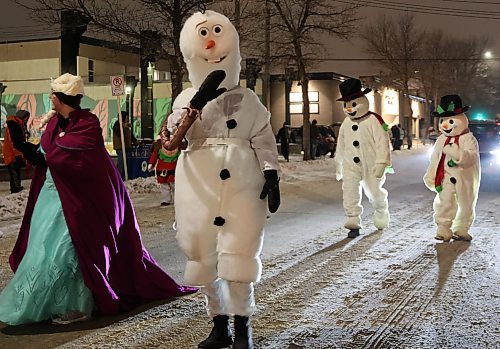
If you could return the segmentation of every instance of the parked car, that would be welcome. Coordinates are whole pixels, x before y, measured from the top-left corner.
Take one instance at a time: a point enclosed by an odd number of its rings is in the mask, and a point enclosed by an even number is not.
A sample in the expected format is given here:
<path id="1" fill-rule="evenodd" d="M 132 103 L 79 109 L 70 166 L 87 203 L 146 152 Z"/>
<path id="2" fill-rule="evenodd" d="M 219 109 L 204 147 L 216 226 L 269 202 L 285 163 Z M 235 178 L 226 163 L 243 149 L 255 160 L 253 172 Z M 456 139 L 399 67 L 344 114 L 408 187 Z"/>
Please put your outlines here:
<path id="1" fill-rule="evenodd" d="M 336 123 L 328 126 L 322 125 L 318 125 L 319 130 L 321 137 L 317 150 L 316 156 L 324 156 L 330 154 L 330 157 L 333 157 L 336 149 L 338 131 L 339 130 L 335 131 L 337 127 L 340 127 L 340 123 Z M 303 127 L 301 126 L 299 127 L 291 127 L 290 138 L 291 143 L 302 144 Z"/>

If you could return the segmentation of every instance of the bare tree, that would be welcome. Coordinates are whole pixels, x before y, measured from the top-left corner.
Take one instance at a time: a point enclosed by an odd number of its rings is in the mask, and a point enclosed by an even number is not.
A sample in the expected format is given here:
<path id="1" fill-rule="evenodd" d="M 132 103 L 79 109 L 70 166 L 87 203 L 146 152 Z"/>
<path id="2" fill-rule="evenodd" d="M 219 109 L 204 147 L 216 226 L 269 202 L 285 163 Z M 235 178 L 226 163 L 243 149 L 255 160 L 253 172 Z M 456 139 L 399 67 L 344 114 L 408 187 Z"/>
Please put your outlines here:
<path id="1" fill-rule="evenodd" d="M 380 58 L 379 64 L 386 69 L 392 78 L 400 87 L 406 97 L 406 101 L 409 112 L 409 120 L 411 120 L 412 113 L 410 96 L 410 81 L 416 77 L 416 71 L 419 70 L 416 58 L 420 57 L 425 35 L 425 31 L 418 29 L 414 21 L 415 16 L 406 12 L 405 14 L 395 18 L 390 18 L 386 16 L 382 16 L 373 24 L 365 26 L 361 33 L 361 37 L 364 39 L 368 51 L 376 58 Z"/>
<path id="2" fill-rule="evenodd" d="M 302 88 L 303 110 L 303 138 L 304 160 L 309 160 L 311 156 L 310 151 L 310 114 L 309 109 L 308 86 L 309 81 L 307 72 L 313 59 L 324 56 L 325 49 L 323 43 L 326 35 L 329 35 L 346 39 L 355 31 L 355 25 L 359 19 L 356 14 L 359 6 L 356 1 L 349 5 L 332 5 L 332 1 L 328 0 L 261 0 L 261 8 L 265 8 L 266 3 L 269 7 L 270 24 L 272 28 L 271 39 L 273 58 L 279 60 L 285 65 L 292 64 L 296 67 L 298 78 Z"/>
<path id="3" fill-rule="evenodd" d="M 168 60 L 172 83 L 172 98 L 176 97 L 182 90 L 182 84 L 185 70 L 179 43 L 180 33 L 184 20 L 194 12 L 214 2 L 213 0 L 143 0 L 135 1 L 113 0 L 38 0 L 34 3 L 29 0 L 16 0 L 17 3 L 32 11 L 34 19 L 51 24 L 60 24 L 60 12 L 66 10 L 77 11 L 89 20 L 89 30 L 109 40 L 132 46 L 138 47 L 144 32 L 151 31 L 159 33 L 162 49 L 159 57 Z"/>

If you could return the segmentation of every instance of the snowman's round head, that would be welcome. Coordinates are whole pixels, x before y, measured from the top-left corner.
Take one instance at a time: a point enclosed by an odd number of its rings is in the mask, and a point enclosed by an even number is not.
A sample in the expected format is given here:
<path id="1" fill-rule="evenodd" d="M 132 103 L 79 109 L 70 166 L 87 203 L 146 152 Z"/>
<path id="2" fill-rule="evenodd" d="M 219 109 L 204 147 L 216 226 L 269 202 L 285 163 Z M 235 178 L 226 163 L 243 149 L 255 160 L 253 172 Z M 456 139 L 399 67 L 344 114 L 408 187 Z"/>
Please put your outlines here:
<path id="1" fill-rule="evenodd" d="M 203 13 L 197 12 L 187 19 L 180 33 L 180 46 L 189 74 L 189 78 L 194 88 L 198 89 L 208 74 L 215 70 L 225 70 L 226 77 L 220 86 L 229 89 L 239 85 L 239 74 L 241 69 L 240 65 L 241 59 L 239 45 L 239 37 L 237 31 L 228 18 L 223 15 L 213 11 L 208 10 Z"/>
<path id="2" fill-rule="evenodd" d="M 451 137 L 460 135 L 464 133 L 464 131 L 468 129 L 468 120 L 467 116 L 463 113 L 457 115 L 446 117 L 441 117 L 439 123 L 439 130 L 445 135 Z"/>
<path id="3" fill-rule="evenodd" d="M 343 102 L 343 108 L 344 112 L 349 118 L 354 119 L 361 117 L 368 113 L 369 109 L 369 102 L 367 97 L 364 95 L 352 100 Z"/>

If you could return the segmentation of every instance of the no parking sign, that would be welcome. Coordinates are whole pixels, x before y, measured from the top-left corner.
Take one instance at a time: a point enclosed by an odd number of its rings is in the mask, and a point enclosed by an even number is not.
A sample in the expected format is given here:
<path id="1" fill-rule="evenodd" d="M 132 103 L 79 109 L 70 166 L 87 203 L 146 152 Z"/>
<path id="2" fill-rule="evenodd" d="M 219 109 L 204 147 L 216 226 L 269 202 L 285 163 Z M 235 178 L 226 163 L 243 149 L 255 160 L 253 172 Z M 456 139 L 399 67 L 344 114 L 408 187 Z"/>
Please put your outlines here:
<path id="1" fill-rule="evenodd" d="M 112 95 L 115 96 L 125 95 L 125 88 L 124 77 L 123 75 L 120 75 L 116 76 L 112 76 L 110 77 L 112 90 Z"/>

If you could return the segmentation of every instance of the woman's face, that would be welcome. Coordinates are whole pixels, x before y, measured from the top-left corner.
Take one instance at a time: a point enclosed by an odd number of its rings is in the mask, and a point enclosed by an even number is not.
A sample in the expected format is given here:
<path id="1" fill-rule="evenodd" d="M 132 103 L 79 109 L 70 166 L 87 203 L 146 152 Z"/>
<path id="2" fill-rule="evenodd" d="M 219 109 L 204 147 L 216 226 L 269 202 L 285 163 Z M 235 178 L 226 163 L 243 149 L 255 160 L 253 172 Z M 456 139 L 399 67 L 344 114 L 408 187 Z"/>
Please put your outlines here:
<path id="1" fill-rule="evenodd" d="M 56 112 L 60 112 L 61 104 L 62 104 L 61 102 L 55 94 L 56 93 L 51 93 L 50 99 L 52 103 L 52 109 L 56 111 Z"/>

